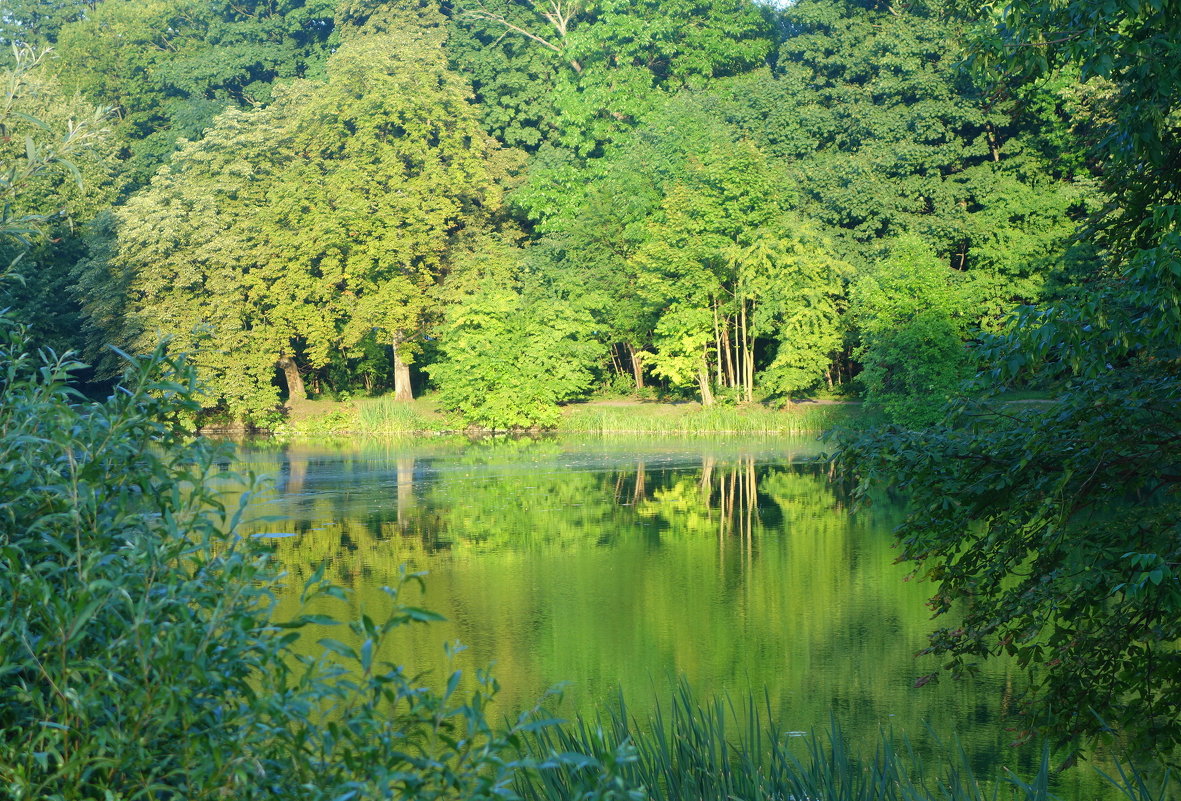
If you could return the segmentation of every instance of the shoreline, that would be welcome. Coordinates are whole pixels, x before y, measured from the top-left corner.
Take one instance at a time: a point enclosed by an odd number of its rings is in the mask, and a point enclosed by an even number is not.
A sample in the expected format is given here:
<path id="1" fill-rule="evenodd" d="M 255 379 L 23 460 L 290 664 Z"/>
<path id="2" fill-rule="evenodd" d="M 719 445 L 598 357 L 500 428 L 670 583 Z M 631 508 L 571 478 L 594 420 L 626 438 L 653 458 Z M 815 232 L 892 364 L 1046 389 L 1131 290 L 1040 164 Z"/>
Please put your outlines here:
<path id="1" fill-rule="evenodd" d="M 274 428 L 250 428 L 238 425 L 208 425 L 198 428 L 198 434 L 228 436 L 259 434 L 299 438 L 326 436 L 416 436 L 425 438 L 442 436 L 561 435 L 733 435 L 750 434 L 781 435 L 817 434 L 839 425 L 857 425 L 878 417 L 874 412 L 863 412 L 861 400 L 801 400 L 775 409 L 760 403 L 705 406 L 692 401 L 661 402 L 619 399 L 589 401 L 564 405 L 559 423 L 552 427 L 505 429 L 464 425 L 455 416 L 438 410 L 428 396 L 407 403 L 381 398 L 340 401 L 300 401 L 286 408 L 287 418 Z"/>

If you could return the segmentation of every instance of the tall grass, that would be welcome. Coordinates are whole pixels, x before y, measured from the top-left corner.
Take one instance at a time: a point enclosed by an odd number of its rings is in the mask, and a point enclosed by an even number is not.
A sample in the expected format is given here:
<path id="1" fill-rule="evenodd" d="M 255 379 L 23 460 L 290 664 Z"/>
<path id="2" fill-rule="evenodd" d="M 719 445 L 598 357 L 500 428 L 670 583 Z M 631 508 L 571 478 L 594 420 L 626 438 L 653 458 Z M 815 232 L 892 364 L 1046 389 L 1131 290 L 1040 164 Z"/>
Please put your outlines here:
<path id="1" fill-rule="evenodd" d="M 617 433 L 673 434 L 744 433 L 766 433 L 791 434 L 823 431 L 838 425 L 855 425 L 867 414 L 860 405 L 798 405 L 776 410 L 761 406 L 724 406 L 704 407 L 688 405 L 641 405 L 611 406 L 590 405 L 569 407 L 558 429 L 562 432 L 604 434 Z"/>
<path id="2" fill-rule="evenodd" d="M 643 725 L 631 718 L 622 699 L 603 716 L 531 731 L 525 747 L 542 764 L 552 755 L 581 754 L 587 758 L 548 770 L 518 775 L 517 790 L 524 801 L 566 801 L 595 795 L 654 801 L 1050 801 L 1056 798 L 1052 791 L 1049 751 L 1044 752 L 1037 775 L 1026 781 L 1007 774 L 1002 777 L 977 777 L 966 754 L 958 746 L 942 770 L 928 771 L 904 740 L 900 745 L 884 734 L 875 753 L 854 756 L 848 749 L 835 722 L 824 734 L 803 736 L 781 730 L 757 699 L 749 698 L 740 712 L 722 698 L 700 706 L 687 688 L 682 688 L 666 710 L 658 709 Z M 1171 797 L 1168 773 L 1156 787 L 1134 768 L 1120 768 L 1117 779 L 1106 778 L 1117 798 L 1129 801 L 1165 801 Z M 613 781 L 615 793 L 603 784 Z"/>
<path id="3" fill-rule="evenodd" d="M 416 405 L 386 397 L 358 401 L 355 419 L 356 429 L 359 433 L 380 434 L 403 434 L 431 432 L 441 428 L 441 420 L 429 416 Z"/>

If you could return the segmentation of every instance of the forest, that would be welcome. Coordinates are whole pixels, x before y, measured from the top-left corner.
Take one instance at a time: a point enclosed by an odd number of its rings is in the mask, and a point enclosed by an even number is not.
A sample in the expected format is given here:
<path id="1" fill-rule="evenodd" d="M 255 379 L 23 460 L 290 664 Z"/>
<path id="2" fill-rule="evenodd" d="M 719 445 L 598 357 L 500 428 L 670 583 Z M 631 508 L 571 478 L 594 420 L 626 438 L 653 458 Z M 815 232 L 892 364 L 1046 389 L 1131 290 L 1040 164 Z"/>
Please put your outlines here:
<path id="1" fill-rule="evenodd" d="M 266 427 L 290 399 L 386 394 L 405 400 L 426 389 L 471 424 L 505 428 L 553 425 L 559 404 L 599 392 L 694 399 L 703 403 L 783 402 L 816 391 L 863 397 L 899 419 L 924 420 L 978 364 L 981 334 L 1001 332 L 1016 306 L 1056 304 L 1099 266 L 1100 250 L 1078 227 L 1112 202 L 1096 152 L 1118 88 L 1102 75 L 1082 83 L 1071 65 L 1026 82 L 964 61 L 988 21 L 951 3 L 803 0 L 779 8 L 745 0 L 676 3 L 490 0 L 455 3 L 301 0 L 128 2 L 14 0 L 7 4 L 0 38 L 27 48 L 8 102 L 13 110 L 50 124 L 44 131 L 21 116 L 10 120 L 5 156 L 55 146 L 55 124 L 89 120 L 89 140 L 68 170 L 45 173 L 15 203 L 14 213 L 39 216 L 43 236 L 15 269 L 25 280 L 5 300 L 41 346 L 83 354 L 97 387 L 120 373 L 122 353 L 147 353 L 163 338 L 197 365 L 209 414 Z"/>

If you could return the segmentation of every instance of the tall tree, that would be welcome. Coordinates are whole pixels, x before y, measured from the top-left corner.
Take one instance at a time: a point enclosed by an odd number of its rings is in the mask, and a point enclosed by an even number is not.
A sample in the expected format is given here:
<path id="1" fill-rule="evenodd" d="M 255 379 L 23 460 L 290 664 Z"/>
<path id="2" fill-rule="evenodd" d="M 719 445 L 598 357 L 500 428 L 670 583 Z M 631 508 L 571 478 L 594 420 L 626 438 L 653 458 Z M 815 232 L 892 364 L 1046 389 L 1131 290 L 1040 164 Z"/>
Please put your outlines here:
<path id="1" fill-rule="evenodd" d="M 6 282 L 1 306 L 12 308 L 11 317 L 24 325 L 31 343 L 61 352 L 79 348 L 79 311 L 69 292 L 69 263 L 81 253 L 81 228 L 114 198 L 118 190 L 110 148 L 112 140 L 104 110 L 94 108 L 78 97 L 66 95 L 46 68 L 51 56 L 18 46 L 15 66 L 0 73 L 1 158 L 8 168 L 0 177 L 0 221 L 18 236 L 0 242 L 0 274 L 11 269 L 20 279 Z"/>
<path id="2" fill-rule="evenodd" d="M 865 268 L 875 259 L 879 241 L 908 233 L 920 236 L 953 268 L 971 275 L 981 303 L 996 319 L 1015 303 L 1037 299 L 1050 268 L 1060 260 L 1077 222 L 1091 205 L 1099 205 L 1077 143 L 1064 121 L 1075 104 L 1063 84 L 1011 89 L 972 79 L 960 66 L 963 36 L 972 25 L 937 2 L 894 4 L 840 0 L 802 0 L 784 10 L 785 36 L 774 76 L 756 73 L 716 87 L 719 111 L 770 154 L 784 159 L 800 192 L 800 212 L 821 224 L 846 258 Z"/>
<path id="3" fill-rule="evenodd" d="M 12 66 L 14 57 L 13 46 L 24 47 L 39 51 L 52 46 L 57 40 L 61 28 L 66 24 L 81 19 L 86 12 L 94 7 L 101 0 L 7 0 L 0 16 L 0 62 Z"/>
<path id="4" fill-rule="evenodd" d="M 1170 758 L 1181 741 L 1181 616 L 1179 480 L 1181 473 L 1181 218 L 1175 157 L 1181 102 L 1181 68 L 1171 54 L 1181 35 L 1181 8 L 1175 0 L 1106 4 L 1015 0 L 996 10 L 977 60 L 1004 68 L 1011 82 L 1063 65 L 1090 82 L 1108 81 L 1107 131 L 1094 152 L 1114 201 L 1088 234 L 1103 246 L 1099 268 L 1066 276 L 1081 282 L 1058 303 L 1024 310 L 1008 333 L 983 348 L 991 370 L 980 375 L 983 388 L 1001 388 L 1032 376 L 1057 380 L 1058 398 L 1049 409 L 998 408 L 992 399 L 964 404 L 946 424 L 921 432 L 886 430 L 848 445 L 845 459 L 869 477 L 903 482 L 912 491 L 912 511 L 899 531 L 904 558 L 939 585 L 932 606 L 938 614 L 955 609 L 962 619 L 933 633 L 929 649 L 957 671 L 970 670 L 974 661 L 1007 652 L 1032 671 L 1025 699 L 1030 731 L 1046 731 L 1069 743 L 1117 729 L 1136 750 Z"/>
<path id="5" fill-rule="evenodd" d="M 439 336 L 440 359 L 428 368 L 442 406 L 459 412 L 470 423 L 493 429 L 516 429 L 554 426 L 560 418 L 559 404 L 577 398 L 588 389 L 603 346 L 593 337 L 594 322 L 589 312 L 529 278 L 521 267 L 524 251 L 504 239 L 483 234 L 469 244 L 467 258 L 461 261 L 443 289 L 447 305 Z"/>
<path id="6" fill-rule="evenodd" d="M 430 307 L 429 290 L 444 268 L 452 233 L 498 206 L 497 165 L 505 160 L 479 126 L 465 83 L 447 69 L 441 24 L 409 19 L 396 35 L 380 33 L 352 37 L 330 59 L 326 81 L 299 81 L 279 91 L 274 102 L 262 110 L 225 112 L 203 140 L 185 146 L 147 189 L 119 211 L 118 251 L 109 268 L 127 275 L 133 306 L 131 338 L 143 348 L 164 332 L 176 337 L 176 346 L 191 350 L 218 403 L 240 417 L 275 405 L 271 380 L 277 362 L 285 368 L 292 398 L 299 393 L 288 359 L 320 367 L 375 339 L 391 345 L 396 390 L 402 398 L 410 395 L 408 366 Z"/>
<path id="7" fill-rule="evenodd" d="M 841 343 L 837 315 L 846 267 L 830 254 L 827 243 L 785 213 L 773 188 L 775 182 L 764 156 L 749 143 L 735 147 L 710 150 L 691 162 L 684 179 L 667 187 L 661 211 L 649 224 L 649 238 L 633 256 L 641 289 L 662 312 L 655 329 L 652 369 L 676 384 L 696 383 L 703 403 L 713 402 L 713 386 L 733 388 L 742 400 L 751 401 L 761 365 L 756 350 L 760 341 L 775 340 L 769 389 L 787 394 L 819 383 L 829 361 Z"/>

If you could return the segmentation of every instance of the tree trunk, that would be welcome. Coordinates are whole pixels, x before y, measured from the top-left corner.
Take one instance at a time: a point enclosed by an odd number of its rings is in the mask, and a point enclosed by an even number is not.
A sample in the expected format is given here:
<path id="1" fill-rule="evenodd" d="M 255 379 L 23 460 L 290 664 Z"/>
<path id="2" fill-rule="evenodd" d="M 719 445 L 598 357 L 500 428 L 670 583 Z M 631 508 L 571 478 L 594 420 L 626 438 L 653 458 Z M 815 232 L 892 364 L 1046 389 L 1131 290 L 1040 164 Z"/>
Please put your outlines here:
<path id="1" fill-rule="evenodd" d="M 742 302 L 741 318 L 743 351 L 744 397 L 748 403 L 753 401 L 753 375 L 754 369 L 753 348 L 750 341 L 748 332 L 746 302 L 744 298 Z"/>
<path id="2" fill-rule="evenodd" d="M 645 387 L 643 373 L 642 358 L 632 344 L 627 343 L 628 352 L 635 382 L 637 390 L 641 390 Z"/>
<path id="3" fill-rule="evenodd" d="M 703 353 L 698 375 L 700 392 L 703 406 L 712 406 L 714 402 L 713 394 L 710 386 L 710 382 L 708 364 L 704 353 Z"/>
<path id="4" fill-rule="evenodd" d="M 307 395 L 302 377 L 294 360 L 287 356 L 281 356 L 277 361 L 276 366 L 283 371 L 287 386 L 288 394 L 288 403 L 306 399 Z"/>
<path id="5" fill-rule="evenodd" d="M 718 358 L 716 365 L 717 385 L 724 388 L 725 384 L 723 373 L 723 349 L 718 311 L 718 304 L 716 299 L 714 299 L 713 306 L 714 327 L 715 341 L 715 347 Z"/>
<path id="6" fill-rule="evenodd" d="M 986 126 L 986 137 L 988 145 L 993 162 L 1000 162 L 1000 151 L 996 129 L 990 122 Z"/>
<path id="7" fill-rule="evenodd" d="M 401 332 L 396 332 L 392 341 L 394 376 L 394 385 L 395 393 L 393 398 L 397 401 L 410 401 L 414 400 L 411 385 L 409 364 L 403 360 L 399 352 L 399 348 L 403 340 Z"/>
<path id="8" fill-rule="evenodd" d="M 724 386 L 735 387 L 735 376 L 734 361 L 732 357 L 732 351 L 730 335 L 730 318 L 724 316 L 722 320 L 722 340 L 724 345 L 723 356 L 719 357 L 720 361 L 724 355 L 725 371 L 727 379 Z"/>

